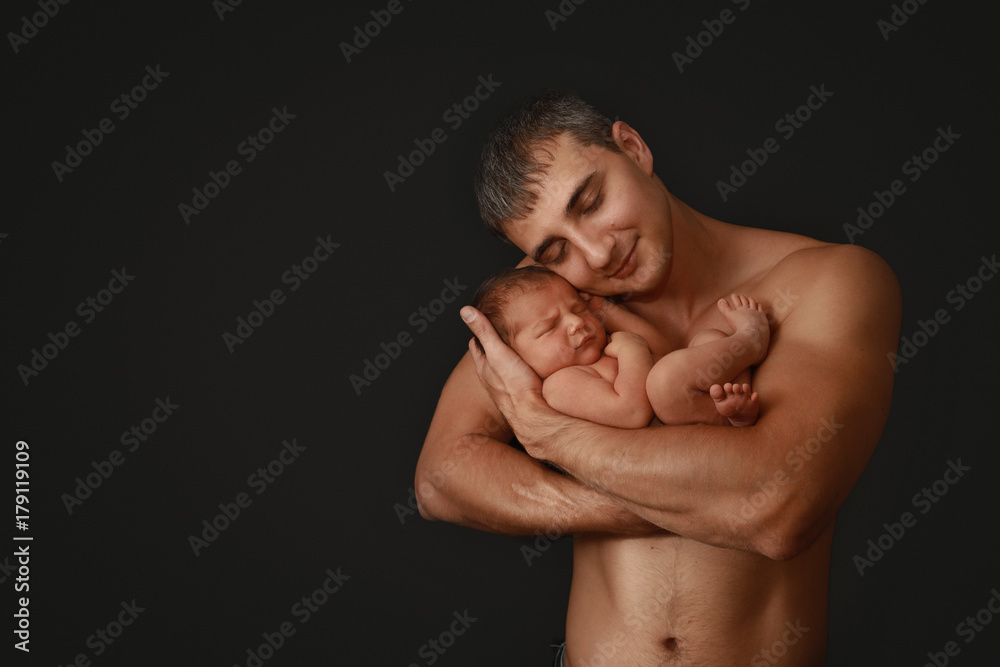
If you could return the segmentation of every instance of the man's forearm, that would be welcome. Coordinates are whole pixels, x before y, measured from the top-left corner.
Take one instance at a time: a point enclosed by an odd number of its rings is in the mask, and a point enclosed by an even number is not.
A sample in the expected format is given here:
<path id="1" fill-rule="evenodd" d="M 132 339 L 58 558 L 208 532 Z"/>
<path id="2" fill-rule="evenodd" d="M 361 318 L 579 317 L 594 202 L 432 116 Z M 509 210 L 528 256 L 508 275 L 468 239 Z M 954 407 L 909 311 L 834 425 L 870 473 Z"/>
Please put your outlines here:
<path id="1" fill-rule="evenodd" d="M 596 491 L 616 498 L 636 514 L 665 529 L 696 540 L 723 547 L 755 550 L 750 525 L 739 516 L 740 501 L 754 485 L 761 462 L 754 460 L 750 429 L 703 425 L 654 427 L 637 430 L 622 430 L 570 419 L 556 419 L 543 431 L 549 460 Z"/>
<path id="2" fill-rule="evenodd" d="M 442 520 L 489 532 L 512 535 L 533 535 L 539 532 L 567 534 L 583 532 L 646 533 L 657 529 L 627 509 L 624 503 L 607 496 L 571 477 L 559 473 L 508 445 L 482 435 L 468 435 L 455 445 L 448 455 L 441 459 L 422 456 L 416 472 L 415 489 L 422 517 L 432 520 Z"/>
<path id="3" fill-rule="evenodd" d="M 776 559 L 790 558 L 810 544 L 832 520 L 840 500 L 834 491 L 822 488 L 824 469 L 835 467 L 822 461 L 798 471 L 788 465 L 786 455 L 807 440 L 805 429 L 798 435 L 787 428 L 775 433 L 765 420 L 747 428 L 702 425 L 664 426 L 635 430 L 621 430 L 556 416 L 535 431 L 546 440 L 545 458 L 601 493 L 618 498 L 631 511 L 663 529 L 714 546 L 751 551 Z M 761 506 L 750 502 L 764 487 L 774 491 Z M 826 420 L 831 429 L 822 435 L 829 442 L 839 426 L 835 420 Z M 830 444 L 826 455 L 839 448 Z M 829 503 L 818 500 L 825 496 Z"/>

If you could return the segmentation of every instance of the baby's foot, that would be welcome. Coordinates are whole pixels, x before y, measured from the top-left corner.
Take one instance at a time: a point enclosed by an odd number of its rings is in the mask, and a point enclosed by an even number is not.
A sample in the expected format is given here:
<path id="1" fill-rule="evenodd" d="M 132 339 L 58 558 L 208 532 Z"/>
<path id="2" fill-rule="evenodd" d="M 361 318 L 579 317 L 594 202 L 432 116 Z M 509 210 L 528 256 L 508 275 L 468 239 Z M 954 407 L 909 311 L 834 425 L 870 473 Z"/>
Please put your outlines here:
<path id="1" fill-rule="evenodd" d="M 739 384 L 727 383 L 723 385 L 716 384 L 711 386 L 709 392 L 714 401 L 719 414 L 727 418 L 734 427 L 752 426 L 757 420 L 759 409 L 758 393 L 752 392 L 749 384 Z"/>
<path id="2" fill-rule="evenodd" d="M 717 305 L 722 315 L 735 332 L 734 336 L 744 338 L 756 349 L 760 351 L 760 357 L 752 363 L 759 363 L 765 357 L 769 342 L 770 331 L 766 316 L 761 305 L 751 298 L 744 295 L 733 293 L 729 300 L 720 299 Z"/>

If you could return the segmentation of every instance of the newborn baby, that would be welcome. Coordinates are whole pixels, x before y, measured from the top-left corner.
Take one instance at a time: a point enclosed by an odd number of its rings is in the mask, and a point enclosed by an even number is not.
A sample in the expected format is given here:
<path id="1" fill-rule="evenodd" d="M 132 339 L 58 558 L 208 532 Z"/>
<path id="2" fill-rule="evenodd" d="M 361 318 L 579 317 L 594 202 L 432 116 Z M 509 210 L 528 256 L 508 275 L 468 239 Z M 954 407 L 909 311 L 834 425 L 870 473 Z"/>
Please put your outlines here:
<path id="1" fill-rule="evenodd" d="M 474 304 L 490 321 L 500 337 L 543 379 L 543 396 L 552 408 L 574 417 L 621 428 L 638 428 L 648 425 L 653 415 L 666 424 L 695 423 L 692 398 L 709 393 L 719 415 L 735 427 L 755 424 L 759 410 L 758 394 L 750 389 L 750 367 L 759 363 L 766 354 L 770 332 L 762 307 L 751 298 L 735 294 L 718 302 L 718 308 L 734 332 L 729 334 L 711 328 L 694 335 L 689 346 L 669 353 L 656 360 L 650 349 L 669 350 L 665 340 L 648 321 L 621 306 L 596 297 L 584 298 L 564 279 L 540 265 L 504 270 L 485 281 L 475 295 Z M 605 326 L 614 333 L 606 335 Z"/>

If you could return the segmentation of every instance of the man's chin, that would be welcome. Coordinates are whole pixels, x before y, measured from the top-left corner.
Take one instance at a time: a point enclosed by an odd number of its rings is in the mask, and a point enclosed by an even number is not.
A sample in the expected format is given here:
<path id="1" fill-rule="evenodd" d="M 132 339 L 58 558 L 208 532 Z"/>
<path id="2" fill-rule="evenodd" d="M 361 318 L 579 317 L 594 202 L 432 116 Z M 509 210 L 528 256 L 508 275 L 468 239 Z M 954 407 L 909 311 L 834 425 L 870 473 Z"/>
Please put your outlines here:
<path id="1" fill-rule="evenodd" d="M 640 296 L 645 293 L 645 290 L 639 290 L 631 289 L 626 287 L 607 298 L 614 303 L 621 304 Z"/>
<path id="2" fill-rule="evenodd" d="M 575 288 L 580 292 L 586 293 L 595 296 L 611 299 L 619 295 L 621 293 L 614 289 L 614 286 L 606 282 L 602 282 L 591 286 L 584 286 L 582 287 L 574 285 Z"/>
<path id="3" fill-rule="evenodd" d="M 648 279 L 642 280 L 634 273 L 627 280 L 613 281 L 604 280 L 591 285 L 580 285 L 571 282 L 578 291 L 596 296 L 600 296 L 615 302 L 622 301 L 654 291 L 655 281 L 659 276 L 651 274 Z"/>

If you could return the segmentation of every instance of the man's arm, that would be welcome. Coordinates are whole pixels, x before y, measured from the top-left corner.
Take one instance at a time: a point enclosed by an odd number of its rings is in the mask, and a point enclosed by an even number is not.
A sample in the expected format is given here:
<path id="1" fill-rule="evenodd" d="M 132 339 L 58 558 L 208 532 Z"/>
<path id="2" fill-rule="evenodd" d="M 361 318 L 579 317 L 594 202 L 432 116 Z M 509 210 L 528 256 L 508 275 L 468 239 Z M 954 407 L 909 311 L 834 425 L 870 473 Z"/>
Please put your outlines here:
<path id="1" fill-rule="evenodd" d="M 769 357 L 758 367 L 754 385 L 761 391 L 764 417 L 748 428 L 690 425 L 624 431 L 570 419 L 549 409 L 530 385 L 511 372 L 511 351 L 486 332 L 481 315 L 469 324 L 486 347 L 487 355 L 477 355 L 477 367 L 529 454 L 554 463 L 601 492 L 619 498 L 633 511 L 667 530 L 716 546 L 755 551 L 773 559 L 789 559 L 804 550 L 827 528 L 869 459 L 887 419 L 894 373 L 885 356 L 897 347 L 901 309 L 898 285 L 890 269 L 877 256 L 859 247 L 843 246 L 799 251 L 773 270 L 772 288 L 791 290 L 799 299 L 775 332 Z"/>
<path id="2" fill-rule="evenodd" d="M 606 496 L 570 477 L 554 471 L 508 444 L 512 437 L 509 427 L 478 379 L 470 357 L 467 353 L 458 364 L 444 387 L 418 461 L 415 478 L 415 490 L 420 513 L 425 519 L 446 521 L 491 532 L 515 535 L 531 535 L 537 531 L 562 533 L 593 532 L 645 533 L 658 529 L 624 508 L 622 503 Z"/>

